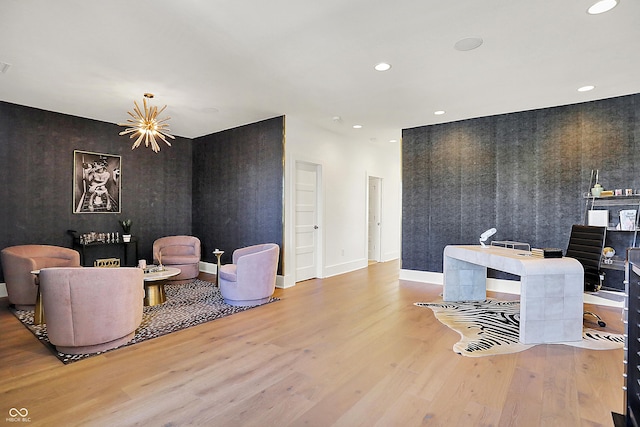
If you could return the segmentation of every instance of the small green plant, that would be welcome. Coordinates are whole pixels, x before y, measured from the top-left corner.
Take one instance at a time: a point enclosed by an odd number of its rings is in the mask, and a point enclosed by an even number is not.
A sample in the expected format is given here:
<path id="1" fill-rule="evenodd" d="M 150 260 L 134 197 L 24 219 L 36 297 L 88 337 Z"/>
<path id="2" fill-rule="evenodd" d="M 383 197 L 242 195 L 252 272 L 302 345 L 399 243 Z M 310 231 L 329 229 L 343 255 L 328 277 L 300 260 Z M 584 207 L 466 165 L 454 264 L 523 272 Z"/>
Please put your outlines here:
<path id="1" fill-rule="evenodd" d="M 131 219 L 123 219 L 125 220 L 120 220 L 119 222 L 123 230 L 123 233 L 126 234 L 130 234 L 131 229 L 132 221 Z"/>

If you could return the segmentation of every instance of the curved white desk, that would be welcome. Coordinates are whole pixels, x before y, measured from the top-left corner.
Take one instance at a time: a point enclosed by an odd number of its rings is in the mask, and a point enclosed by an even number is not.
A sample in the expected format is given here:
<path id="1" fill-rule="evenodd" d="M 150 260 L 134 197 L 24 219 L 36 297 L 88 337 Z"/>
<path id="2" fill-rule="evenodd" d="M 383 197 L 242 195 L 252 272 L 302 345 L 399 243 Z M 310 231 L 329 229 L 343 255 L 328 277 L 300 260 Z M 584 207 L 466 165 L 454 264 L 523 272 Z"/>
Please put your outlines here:
<path id="1" fill-rule="evenodd" d="M 582 339 L 584 272 L 582 265 L 574 258 L 541 258 L 530 256 L 530 252 L 526 251 L 490 246 L 483 248 L 479 246 L 463 246 L 451 245 L 445 247 L 443 264 L 444 280 L 443 301 L 481 301 L 486 299 L 486 270 L 490 268 L 520 276 L 521 280 L 520 313 L 520 324 L 519 341 L 525 344 L 548 343 L 578 341 Z"/>

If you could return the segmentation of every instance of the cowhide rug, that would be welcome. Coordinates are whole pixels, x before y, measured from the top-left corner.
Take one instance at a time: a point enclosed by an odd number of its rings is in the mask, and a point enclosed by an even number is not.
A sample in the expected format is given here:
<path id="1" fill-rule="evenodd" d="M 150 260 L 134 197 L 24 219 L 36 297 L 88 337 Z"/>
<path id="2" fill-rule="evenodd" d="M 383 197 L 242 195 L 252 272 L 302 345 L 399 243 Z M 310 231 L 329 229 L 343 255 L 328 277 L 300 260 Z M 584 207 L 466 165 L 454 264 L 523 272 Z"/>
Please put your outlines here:
<path id="1" fill-rule="evenodd" d="M 418 302 L 413 305 L 432 309 L 437 319 L 442 323 L 459 333 L 462 339 L 453 345 L 453 351 L 464 356 L 474 357 L 521 352 L 534 346 L 519 343 L 519 335 L 520 305 L 519 301 L 500 301 L 488 299 L 480 302 L 436 302 L 428 303 Z M 596 350 L 605 350 L 622 348 L 624 343 L 623 335 L 610 333 L 584 327 L 582 341 L 561 343 L 567 345 Z"/>

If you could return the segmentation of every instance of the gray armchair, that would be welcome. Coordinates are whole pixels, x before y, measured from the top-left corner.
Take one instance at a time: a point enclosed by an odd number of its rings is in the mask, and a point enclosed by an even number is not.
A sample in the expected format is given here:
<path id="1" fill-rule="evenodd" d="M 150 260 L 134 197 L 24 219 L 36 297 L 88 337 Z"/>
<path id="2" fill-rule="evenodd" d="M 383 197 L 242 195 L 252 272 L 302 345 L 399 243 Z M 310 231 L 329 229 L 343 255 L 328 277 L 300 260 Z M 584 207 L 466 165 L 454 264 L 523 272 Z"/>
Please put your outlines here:
<path id="1" fill-rule="evenodd" d="M 233 264 L 226 264 L 220 267 L 219 280 L 220 291 L 224 299 L 225 303 L 236 306 L 250 306 L 257 305 L 267 302 L 275 290 L 275 285 L 280 249 L 277 244 L 262 244 L 235 250 L 232 257 Z"/>

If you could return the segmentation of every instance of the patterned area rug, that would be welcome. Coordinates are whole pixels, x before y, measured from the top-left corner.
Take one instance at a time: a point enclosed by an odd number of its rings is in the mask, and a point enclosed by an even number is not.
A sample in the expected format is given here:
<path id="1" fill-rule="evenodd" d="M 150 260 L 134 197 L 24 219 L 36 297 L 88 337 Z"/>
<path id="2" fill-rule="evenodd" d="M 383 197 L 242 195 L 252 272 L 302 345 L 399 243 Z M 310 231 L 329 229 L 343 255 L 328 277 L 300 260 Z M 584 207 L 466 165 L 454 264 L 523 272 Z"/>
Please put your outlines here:
<path id="1" fill-rule="evenodd" d="M 192 282 L 183 284 L 166 284 L 165 289 L 167 300 L 164 304 L 148 307 L 144 307 L 142 323 L 136 331 L 133 339 L 119 348 L 137 343 L 217 319 L 255 307 L 237 307 L 229 305 L 224 302 L 219 290 L 215 285 L 209 282 L 196 279 Z M 65 354 L 58 352 L 48 339 L 46 325 L 33 325 L 34 311 L 12 310 L 15 316 L 44 344 L 65 364 L 84 359 L 104 352 L 76 355 Z M 271 298 L 267 303 L 279 300 L 278 298 Z"/>
<path id="2" fill-rule="evenodd" d="M 418 302 L 413 305 L 432 309 L 437 319 L 442 323 L 460 334 L 461 340 L 453 345 L 453 351 L 464 356 L 475 357 L 521 352 L 534 346 L 519 343 L 520 301 L 511 301 L 507 302 L 488 299 L 480 302 L 438 302 L 426 303 Z M 605 350 L 622 348 L 624 343 L 624 336 L 591 329 L 584 328 L 582 341 L 561 343 L 567 345 L 597 350 Z"/>

